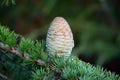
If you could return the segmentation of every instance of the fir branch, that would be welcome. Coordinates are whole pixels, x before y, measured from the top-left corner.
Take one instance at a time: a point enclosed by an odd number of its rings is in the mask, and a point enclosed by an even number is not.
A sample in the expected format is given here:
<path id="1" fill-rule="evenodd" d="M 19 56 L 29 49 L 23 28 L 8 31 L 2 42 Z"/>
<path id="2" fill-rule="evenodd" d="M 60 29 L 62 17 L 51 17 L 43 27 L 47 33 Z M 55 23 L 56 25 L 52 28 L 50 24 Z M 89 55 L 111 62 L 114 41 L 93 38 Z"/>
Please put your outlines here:
<path id="1" fill-rule="evenodd" d="M 28 61 L 28 62 L 36 65 L 37 66 L 37 70 L 35 66 L 32 68 L 35 69 L 31 71 L 33 76 L 34 80 L 41 80 L 39 79 L 50 80 L 57 79 L 61 80 L 65 79 L 66 80 L 85 80 L 120 80 L 120 79 L 119 75 L 114 75 L 116 74 L 109 72 L 111 71 L 102 70 L 104 69 L 97 66 L 96 67 L 91 65 L 92 64 L 86 63 L 78 59 L 77 57 L 71 56 L 68 58 L 67 59 L 63 56 L 59 57 L 55 55 L 51 55 L 47 54 L 44 50 L 45 46 L 44 42 L 33 41 L 29 39 L 22 38 L 18 38 L 19 35 L 18 35 L 13 32 L 9 31 L 10 30 L 3 27 L 5 26 L 0 26 L 0 42 L 1 42 L 0 46 L 0 50 L 1 50 L 10 54 L 16 55 L 24 60 Z M 50 56 L 50 60 L 49 58 Z M 25 62 L 24 64 L 26 64 Z"/>

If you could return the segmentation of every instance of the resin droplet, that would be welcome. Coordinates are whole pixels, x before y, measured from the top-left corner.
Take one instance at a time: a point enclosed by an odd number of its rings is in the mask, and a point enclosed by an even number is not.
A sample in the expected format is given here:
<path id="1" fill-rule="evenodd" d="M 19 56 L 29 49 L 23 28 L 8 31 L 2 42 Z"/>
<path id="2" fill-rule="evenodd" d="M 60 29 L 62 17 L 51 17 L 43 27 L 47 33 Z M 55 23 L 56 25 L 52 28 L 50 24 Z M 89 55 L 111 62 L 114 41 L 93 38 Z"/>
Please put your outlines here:
<path id="1" fill-rule="evenodd" d="M 47 34 L 46 43 L 47 51 L 52 54 L 57 54 L 59 56 L 63 55 L 64 56 L 70 56 L 72 49 L 74 46 L 74 44 L 73 35 L 69 25 L 65 19 L 61 17 L 56 17 L 52 22 L 50 26 Z"/>

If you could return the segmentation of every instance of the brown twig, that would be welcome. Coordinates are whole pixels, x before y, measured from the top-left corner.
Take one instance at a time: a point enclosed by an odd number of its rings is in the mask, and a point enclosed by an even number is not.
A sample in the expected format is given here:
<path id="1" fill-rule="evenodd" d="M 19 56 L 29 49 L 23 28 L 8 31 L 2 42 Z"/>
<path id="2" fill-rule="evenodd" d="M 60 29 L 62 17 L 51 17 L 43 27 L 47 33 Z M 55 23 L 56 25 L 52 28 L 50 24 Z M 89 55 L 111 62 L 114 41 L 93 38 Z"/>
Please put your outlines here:
<path id="1" fill-rule="evenodd" d="M 53 71 L 58 74 L 61 74 L 61 71 L 56 68 L 52 66 L 49 66 L 49 68 Z"/>
<path id="2" fill-rule="evenodd" d="M 6 54 L 8 52 L 15 55 L 21 57 L 19 58 L 24 58 L 21 54 L 12 47 L 11 49 L 6 49 L 0 46 L 0 49 L 6 51 Z"/>

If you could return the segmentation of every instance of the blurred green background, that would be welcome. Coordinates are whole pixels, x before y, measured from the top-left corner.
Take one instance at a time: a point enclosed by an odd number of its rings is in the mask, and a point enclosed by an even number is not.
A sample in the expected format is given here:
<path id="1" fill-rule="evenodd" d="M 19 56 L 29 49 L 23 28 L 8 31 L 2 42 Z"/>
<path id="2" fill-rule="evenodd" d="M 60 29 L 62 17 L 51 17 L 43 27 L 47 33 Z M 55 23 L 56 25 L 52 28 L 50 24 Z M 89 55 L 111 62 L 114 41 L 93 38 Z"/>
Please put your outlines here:
<path id="1" fill-rule="evenodd" d="M 115 72 L 120 75 L 120 4 L 120 0 L 16 0 L 16 5 L 10 5 L 6 6 L 2 5 L 0 7 L 0 23 L 7 26 L 12 30 L 13 30 L 17 33 L 22 35 L 27 38 L 30 38 L 34 40 L 36 39 L 41 40 L 45 40 L 47 32 L 48 29 L 51 22 L 55 17 L 60 16 L 64 17 L 68 22 L 70 25 L 73 32 L 75 42 L 75 46 L 73 50 L 72 54 L 77 56 L 82 60 L 86 62 L 88 62 L 94 65 L 98 65 L 103 67 L 110 71 Z M 0 0 L 0 2 L 2 1 L 4 0 Z"/>

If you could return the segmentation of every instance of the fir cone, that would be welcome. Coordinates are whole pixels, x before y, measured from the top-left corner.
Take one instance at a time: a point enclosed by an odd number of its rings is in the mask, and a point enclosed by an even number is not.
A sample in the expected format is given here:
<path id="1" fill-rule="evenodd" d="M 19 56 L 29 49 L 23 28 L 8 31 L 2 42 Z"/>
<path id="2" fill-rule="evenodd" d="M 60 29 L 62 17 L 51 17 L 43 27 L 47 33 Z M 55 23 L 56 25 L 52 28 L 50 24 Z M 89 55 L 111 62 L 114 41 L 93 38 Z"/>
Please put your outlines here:
<path id="1" fill-rule="evenodd" d="M 70 56 L 72 49 L 74 46 L 74 44 L 73 35 L 69 25 L 65 19 L 61 17 L 56 17 L 52 22 L 50 26 L 47 34 L 46 43 L 47 51 L 52 54 L 57 54 L 59 56 L 63 56 L 61 55 L 66 56 Z"/>

